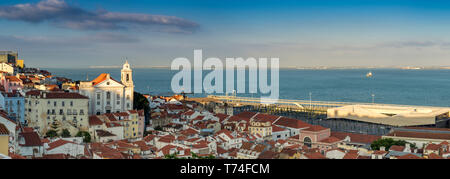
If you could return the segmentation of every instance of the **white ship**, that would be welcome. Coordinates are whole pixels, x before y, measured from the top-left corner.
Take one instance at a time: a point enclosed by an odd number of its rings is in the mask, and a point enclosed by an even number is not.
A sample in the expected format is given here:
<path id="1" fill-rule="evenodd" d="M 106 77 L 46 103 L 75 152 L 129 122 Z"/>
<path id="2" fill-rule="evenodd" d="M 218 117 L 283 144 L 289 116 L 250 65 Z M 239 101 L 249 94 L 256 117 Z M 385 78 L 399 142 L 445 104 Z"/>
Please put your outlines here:
<path id="1" fill-rule="evenodd" d="M 367 77 L 369 78 L 373 76 L 372 72 L 370 72 L 366 74 L 366 78 Z"/>

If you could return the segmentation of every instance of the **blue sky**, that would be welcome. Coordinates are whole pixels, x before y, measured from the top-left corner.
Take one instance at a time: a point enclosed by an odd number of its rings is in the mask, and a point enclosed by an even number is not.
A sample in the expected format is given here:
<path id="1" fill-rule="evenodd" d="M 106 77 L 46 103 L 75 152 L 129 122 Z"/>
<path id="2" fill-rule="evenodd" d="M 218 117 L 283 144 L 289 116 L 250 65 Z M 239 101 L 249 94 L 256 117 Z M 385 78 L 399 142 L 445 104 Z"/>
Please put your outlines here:
<path id="1" fill-rule="evenodd" d="M 120 65 L 126 56 L 134 66 L 168 66 L 175 57 L 193 58 L 193 49 L 203 49 L 204 57 L 280 57 L 280 66 L 419 66 L 450 65 L 450 26 L 448 22 L 450 15 L 450 2 L 446 1 L 354 0 L 327 1 L 315 0 L 308 1 L 274 0 L 235 0 L 175 0 L 100 0 L 96 1 L 80 0 L 1 0 L 0 8 L 0 37 L 2 50 L 18 50 L 28 66 L 45 67 L 79 67 Z"/>

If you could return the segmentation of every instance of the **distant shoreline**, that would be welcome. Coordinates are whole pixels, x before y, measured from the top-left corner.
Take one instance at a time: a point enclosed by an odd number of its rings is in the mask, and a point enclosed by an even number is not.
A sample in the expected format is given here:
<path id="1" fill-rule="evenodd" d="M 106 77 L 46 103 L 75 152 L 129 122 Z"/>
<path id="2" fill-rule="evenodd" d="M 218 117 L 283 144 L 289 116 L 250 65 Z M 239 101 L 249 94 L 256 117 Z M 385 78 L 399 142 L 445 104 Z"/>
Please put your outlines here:
<path id="1" fill-rule="evenodd" d="M 450 70 L 450 67 L 281 67 L 278 69 L 287 70 L 368 70 L 387 69 L 410 70 Z M 59 67 L 41 67 L 41 69 L 119 69 L 123 67 L 119 66 L 90 66 L 88 67 L 75 67 L 71 68 Z M 132 68 L 139 69 L 170 69 L 170 67 L 168 66 L 136 66 Z"/>

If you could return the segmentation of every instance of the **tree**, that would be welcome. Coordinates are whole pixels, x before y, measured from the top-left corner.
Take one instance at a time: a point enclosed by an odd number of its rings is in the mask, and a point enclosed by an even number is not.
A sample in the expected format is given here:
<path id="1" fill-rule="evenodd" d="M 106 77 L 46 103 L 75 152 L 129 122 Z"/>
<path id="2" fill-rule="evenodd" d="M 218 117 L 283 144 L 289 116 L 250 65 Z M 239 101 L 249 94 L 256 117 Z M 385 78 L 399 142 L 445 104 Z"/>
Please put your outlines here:
<path id="1" fill-rule="evenodd" d="M 169 155 L 165 155 L 164 158 L 167 159 L 177 159 L 179 158 L 175 155 L 177 154 L 167 154 Z"/>
<path id="2" fill-rule="evenodd" d="M 139 110 L 144 110 L 145 114 L 148 114 L 150 112 L 150 108 L 148 99 L 144 96 L 141 94 L 137 92 L 134 92 L 134 94 L 133 105 L 134 109 Z"/>
<path id="3" fill-rule="evenodd" d="M 68 129 L 63 129 L 61 135 L 61 137 L 71 137 L 71 135 Z"/>
<path id="4" fill-rule="evenodd" d="M 137 92 L 134 92 L 133 103 L 133 105 L 134 109 L 139 110 L 144 110 L 145 120 L 145 125 L 146 127 L 149 123 L 151 108 L 150 110 L 149 102 L 147 98 L 141 94 Z M 145 129 L 144 131 L 146 131 Z"/>
<path id="5" fill-rule="evenodd" d="M 52 130 L 48 130 L 46 134 L 46 137 L 53 138 L 58 136 L 58 133 L 54 130 L 50 129 Z"/>
<path id="6" fill-rule="evenodd" d="M 211 155 L 206 156 L 202 157 L 197 155 L 196 153 L 192 152 L 191 153 L 192 159 L 215 159 L 215 156 Z"/>
<path id="7" fill-rule="evenodd" d="M 394 145 L 404 146 L 409 142 L 407 142 L 403 140 L 396 140 L 389 138 L 384 138 L 386 139 L 381 139 L 374 141 L 371 145 L 372 150 L 380 150 L 380 147 L 384 146 L 386 151 L 387 151 L 391 148 L 390 147 Z M 415 148 L 416 147 L 415 144 L 409 143 L 411 147 Z"/>
<path id="8" fill-rule="evenodd" d="M 91 142 L 91 137 L 89 133 L 90 132 L 83 131 L 79 131 L 76 135 L 76 137 L 83 137 L 83 141 L 84 143 L 88 143 Z"/>
<path id="9" fill-rule="evenodd" d="M 156 126 L 154 129 L 154 130 L 161 131 L 162 131 L 162 127 L 160 126 Z"/>

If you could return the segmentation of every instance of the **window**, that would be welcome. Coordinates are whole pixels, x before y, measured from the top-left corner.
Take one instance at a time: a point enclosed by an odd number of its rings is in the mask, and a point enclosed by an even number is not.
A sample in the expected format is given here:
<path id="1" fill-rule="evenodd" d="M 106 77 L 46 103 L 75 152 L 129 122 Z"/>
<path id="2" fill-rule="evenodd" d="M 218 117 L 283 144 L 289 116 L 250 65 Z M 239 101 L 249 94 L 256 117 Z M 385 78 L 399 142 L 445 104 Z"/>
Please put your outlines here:
<path id="1" fill-rule="evenodd" d="M 63 100 L 62 102 L 62 106 L 64 107 L 65 106 L 65 102 Z"/>
<path id="2" fill-rule="evenodd" d="M 312 142 L 310 138 L 309 137 L 305 137 L 304 140 L 304 145 L 308 146 L 306 147 L 311 147 Z"/>
<path id="3" fill-rule="evenodd" d="M 108 92 L 107 91 L 106 96 L 108 100 L 111 99 L 111 94 L 112 93 Z"/>
<path id="4" fill-rule="evenodd" d="M 73 106 L 73 101 L 70 101 L 70 106 Z"/>
<path id="5" fill-rule="evenodd" d="M 57 106 L 57 102 L 55 100 L 54 102 L 54 106 L 56 107 Z"/>
<path id="6" fill-rule="evenodd" d="M 101 96 L 100 97 L 100 93 L 97 93 L 97 100 L 100 100 Z"/>
<path id="7" fill-rule="evenodd" d="M 60 109 L 60 113 L 58 114 L 63 115 L 64 114 L 63 109 Z"/>

